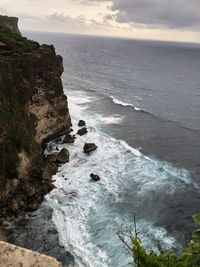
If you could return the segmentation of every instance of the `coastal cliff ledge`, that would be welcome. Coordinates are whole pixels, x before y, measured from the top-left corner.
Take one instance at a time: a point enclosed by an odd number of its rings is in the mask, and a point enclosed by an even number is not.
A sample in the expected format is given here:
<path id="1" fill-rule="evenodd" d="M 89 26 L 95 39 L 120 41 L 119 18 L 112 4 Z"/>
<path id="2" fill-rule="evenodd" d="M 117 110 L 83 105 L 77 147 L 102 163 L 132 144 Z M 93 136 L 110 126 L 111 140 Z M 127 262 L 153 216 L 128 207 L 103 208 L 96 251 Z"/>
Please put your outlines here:
<path id="1" fill-rule="evenodd" d="M 60 263 L 55 259 L 51 257 L 37 253 L 17 246 L 13 245 L 0 241 L 0 267 L 17 267 L 15 266 L 28 267 L 32 266 L 39 267 L 62 267 L 61 263 Z"/>
<path id="2" fill-rule="evenodd" d="M 43 155 L 44 144 L 52 138 L 68 132 L 71 125 L 71 118 L 68 110 L 67 99 L 63 92 L 61 77 L 63 70 L 62 56 L 56 55 L 53 45 L 40 45 L 36 42 L 29 40 L 21 35 L 18 29 L 16 19 L 3 16 L 0 16 L 0 185 L 0 217 L 18 213 L 22 211 L 35 210 L 42 201 L 44 197 L 53 187 L 51 181 L 52 175 L 56 173 L 58 167 L 53 164 L 47 162 Z"/>

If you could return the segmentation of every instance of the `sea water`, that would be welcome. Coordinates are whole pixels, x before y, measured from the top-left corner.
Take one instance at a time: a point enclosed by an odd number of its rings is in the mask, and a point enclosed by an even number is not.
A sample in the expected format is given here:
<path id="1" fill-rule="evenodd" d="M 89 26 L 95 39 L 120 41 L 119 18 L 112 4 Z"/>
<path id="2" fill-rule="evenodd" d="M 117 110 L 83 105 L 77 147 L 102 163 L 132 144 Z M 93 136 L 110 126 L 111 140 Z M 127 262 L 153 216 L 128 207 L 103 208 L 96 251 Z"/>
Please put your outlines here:
<path id="1" fill-rule="evenodd" d="M 88 134 L 84 136 L 77 136 L 75 144 L 59 144 L 52 142 L 52 146 L 65 147 L 70 150 L 70 162 L 60 167 L 58 172 L 55 176 L 55 189 L 46 196 L 46 202 L 53 210 L 53 221 L 58 231 L 60 244 L 75 257 L 76 261 L 80 266 L 103 267 L 120 267 L 127 266 L 131 259 L 127 249 L 123 245 L 117 235 L 117 231 L 134 230 L 134 217 L 143 244 L 149 249 L 155 249 L 156 242 L 160 240 L 164 249 L 180 250 L 184 244 L 185 236 L 193 230 L 191 215 L 199 211 L 199 188 L 200 122 L 199 118 L 200 110 L 199 102 L 200 98 L 200 49 L 199 45 L 140 41 L 106 38 L 99 38 L 68 35 L 31 33 L 32 38 L 37 39 L 41 42 L 53 43 L 58 51 L 64 58 L 65 71 L 63 77 L 64 92 L 68 97 L 69 109 L 71 114 L 74 132 L 78 130 L 78 120 L 83 119 L 87 122 Z M 98 146 L 97 150 L 89 155 L 83 154 L 83 147 L 85 142 L 93 142 Z M 98 174 L 102 180 L 96 183 L 90 180 L 90 173 Z"/>

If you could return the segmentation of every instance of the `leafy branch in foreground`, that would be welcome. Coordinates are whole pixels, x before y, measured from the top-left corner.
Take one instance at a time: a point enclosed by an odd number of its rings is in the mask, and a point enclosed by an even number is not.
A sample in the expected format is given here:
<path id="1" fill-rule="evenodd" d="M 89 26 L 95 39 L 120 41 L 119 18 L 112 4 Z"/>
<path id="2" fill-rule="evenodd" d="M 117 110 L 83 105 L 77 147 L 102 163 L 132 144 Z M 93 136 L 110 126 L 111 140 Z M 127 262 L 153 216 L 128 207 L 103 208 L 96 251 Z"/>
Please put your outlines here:
<path id="1" fill-rule="evenodd" d="M 198 229 L 192 233 L 193 240 L 190 241 L 188 245 L 180 255 L 178 255 L 172 252 L 163 251 L 160 243 L 158 241 L 157 245 L 158 253 L 153 251 L 149 251 L 143 247 L 141 240 L 138 236 L 139 232 L 137 231 L 135 217 L 134 220 L 134 225 L 135 229 L 134 234 L 131 230 L 127 234 L 123 232 L 116 233 L 122 242 L 126 247 L 133 258 L 133 260 L 130 264 L 136 267 L 200 267 L 200 213 L 193 216 L 194 222 L 198 225 Z M 126 240 L 128 237 L 131 241 L 130 246 Z"/>

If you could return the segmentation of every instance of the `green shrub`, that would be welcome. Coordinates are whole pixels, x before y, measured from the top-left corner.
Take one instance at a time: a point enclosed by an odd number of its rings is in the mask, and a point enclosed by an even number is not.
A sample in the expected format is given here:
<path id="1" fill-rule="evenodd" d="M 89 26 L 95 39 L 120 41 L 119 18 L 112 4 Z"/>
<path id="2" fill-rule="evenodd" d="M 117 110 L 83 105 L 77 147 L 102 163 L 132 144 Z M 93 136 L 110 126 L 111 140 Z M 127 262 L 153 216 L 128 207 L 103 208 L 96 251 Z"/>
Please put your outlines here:
<path id="1" fill-rule="evenodd" d="M 8 51 L 13 54 L 19 54 L 21 55 L 25 53 L 30 53 L 38 49 L 40 46 L 37 42 L 33 41 L 30 40 L 25 37 L 23 37 L 20 35 L 8 29 L 1 26 L 0 27 L 0 41 L 4 42 L 6 45 L 6 46 L 5 50 Z"/>
<path id="2" fill-rule="evenodd" d="M 143 246 L 141 241 L 136 230 L 135 231 L 135 235 L 131 237 L 131 245 L 128 245 L 122 235 L 118 233 L 118 235 L 125 245 L 133 257 L 133 261 L 129 264 L 138 267 L 200 267 L 200 214 L 198 214 L 193 216 L 193 221 L 197 224 L 199 228 L 193 232 L 192 237 L 193 235 L 193 240 L 190 241 L 188 245 L 179 256 L 173 252 L 163 251 L 161 246 L 158 241 L 157 246 L 159 253 L 153 251 L 149 251 Z"/>

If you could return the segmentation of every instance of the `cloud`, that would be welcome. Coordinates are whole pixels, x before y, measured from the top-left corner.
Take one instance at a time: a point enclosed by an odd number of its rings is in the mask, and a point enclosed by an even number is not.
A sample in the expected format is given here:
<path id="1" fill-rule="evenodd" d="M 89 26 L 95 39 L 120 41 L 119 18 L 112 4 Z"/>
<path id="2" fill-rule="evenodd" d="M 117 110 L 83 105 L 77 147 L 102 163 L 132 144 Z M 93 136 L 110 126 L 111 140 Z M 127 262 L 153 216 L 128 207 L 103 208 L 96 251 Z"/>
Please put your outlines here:
<path id="1" fill-rule="evenodd" d="M 200 0 L 56 0 L 20 0 L 20 5 L 16 5 L 16 0 L 0 0 L 0 13 L 20 17 L 19 23 L 20 29 L 28 30 L 77 33 L 114 36 L 123 36 L 132 38 L 178 40 L 191 41 L 200 42 Z"/>
<path id="2" fill-rule="evenodd" d="M 181 29 L 185 29 L 200 30 L 200 1 L 198 0 L 143 0 L 112 0 L 113 2 L 111 9 L 116 12 L 116 20 L 121 23 L 126 23 L 143 24 L 150 28 L 158 28 Z"/>
<path id="3" fill-rule="evenodd" d="M 59 24 L 64 27 L 64 26 L 69 28 L 76 29 L 81 29 L 86 28 L 88 29 L 92 27 L 102 27 L 107 26 L 112 27 L 112 25 L 108 22 L 109 18 L 107 20 L 106 16 L 103 21 L 98 21 L 94 19 L 88 19 L 82 14 L 79 16 L 75 18 L 62 14 L 57 13 L 53 13 L 46 18 L 48 22 L 52 24 L 54 23 Z"/>
<path id="4" fill-rule="evenodd" d="M 64 24 L 64 25 L 68 27 L 79 28 L 85 24 L 86 24 L 87 21 L 84 15 L 81 15 L 75 18 L 72 17 L 67 15 L 57 13 L 53 13 L 47 17 L 47 20 L 52 23 Z"/>

